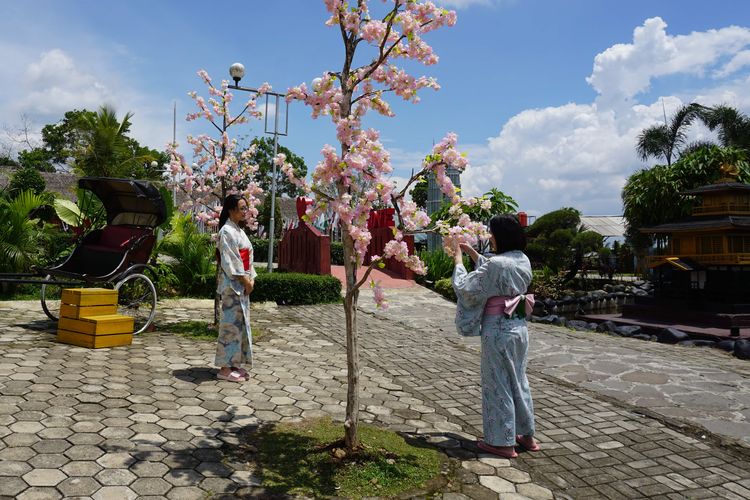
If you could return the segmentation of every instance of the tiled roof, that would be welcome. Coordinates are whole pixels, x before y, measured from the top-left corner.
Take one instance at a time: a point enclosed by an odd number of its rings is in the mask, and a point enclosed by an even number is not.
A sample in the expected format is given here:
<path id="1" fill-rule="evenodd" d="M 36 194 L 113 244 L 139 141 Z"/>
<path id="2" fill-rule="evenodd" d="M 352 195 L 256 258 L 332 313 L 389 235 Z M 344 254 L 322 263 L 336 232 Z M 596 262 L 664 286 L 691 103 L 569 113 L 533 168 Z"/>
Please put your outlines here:
<path id="1" fill-rule="evenodd" d="M 625 232 L 624 219 L 622 216 L 580 216 L 581 224 L 586 230 L 590 230 L 605 237 L 623 237 Z"/>

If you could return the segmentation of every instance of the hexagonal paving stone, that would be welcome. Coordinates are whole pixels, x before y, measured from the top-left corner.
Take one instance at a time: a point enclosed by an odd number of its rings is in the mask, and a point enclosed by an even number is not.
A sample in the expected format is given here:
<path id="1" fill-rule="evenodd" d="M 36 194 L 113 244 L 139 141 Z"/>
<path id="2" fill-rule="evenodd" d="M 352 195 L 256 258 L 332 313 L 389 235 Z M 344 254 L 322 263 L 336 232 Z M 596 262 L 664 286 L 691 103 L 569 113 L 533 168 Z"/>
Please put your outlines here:
<path id="1" fill-rule="evenodd" d="M 130 467 L 130 469 L 137 477 L 162 477 L 169 472 L 169 468 L 164 464 L 160 462 L 144 461 L 139 461 Z"/>
<path id="2" fill-rule="evenodd" d="M 101 485 L 94 479 L 90 477 L 69 477 L 69 478 L 60 483 L 57 487 L 65 496 L 66 498 L 76 496 L 90 496 L 100 489 Z"/>
<path id="3" fill-rule="evenodd" d="M 31 470 L 32 468 L 28 463 L 24 461 L 12 460 L 2 460 L 0 463 L 0 476 L 8 476 L 19 477 Z"/>
<path id="4" fill-rule="evenodd" d="M 28 488 L 28 484 L 23 480 L 19 477 L 9 477 L 3 478 L 0 482 L 0 495 L 11 497 L 15 497 L 19 493 L 24 490 Z"/>
<path id="5" fill-rule="evenodd" d="M 44 429 L 43 425 L 37 421 L 19 421 L 7 426 L 15 433 L 36 433 Z"/>
<path id="6" fill-rule="evenodd" d="M 100 465 L 93 461 L 72 461 L 62 467 L 62 471 L 70 477 L 81 476 L 91 477 L 103 469 Z"/>
<path id="7" fill-rule="evenodd" d="M 66 475 L 62 472 L 56 469 L 35 469 L 22 476 L 24 480 L 29 486 L 55 486 L 66 479 Z"/>
<path id="8" fill-rule="evenodd" d="M 206 492 L 198 487 L 175 487 L 168 492 L 167 498 L 171 500 L 203 500 L 206 496 Z"/>
<path id="9" fill-rule="evenodd" d="M 4 461 L 7 460 L 12 460 L 25 461 L 37 454 L 34 450 L 29 447 L 22 446 L 20 447 L 8 447 L 0 451 L 0 460 Z"/>
<path id="10" fill-rule="evenodd" d="M 136 459 L 131 456 L 131 454 L 124 452 L 114 452 L 105 454 L 96 460 L 98 464 L 106 468 L 126 468 L 135 463 Z"/>
<path id="11" fill-rule="evenodd" d="M 108 487 L 102 487 L 91 496 L 95 500 L 133 500 L 137 498 L 138 494 L 128 487 L 122 486 L 110 486 Z"/>
<path id="12" fill-rule="evenodd" d="M 65 455 L 72 460 L 95 460 L 102 456 L 105 452 L 97 446 L 91 445 L 75 445 L 65 451 Z"/>
<path id="13" fill-rule="evenodd" d="M 29 460 L 28 463 L 35 468 L 50 469 L 59 469 L 71 460 L 62 454 L 39 454 Z"/>
<path id="14" fill-rule="evenodd" d="M 98 473 L 95 477 L 103 486 L 127 486 L 136 480 L 137 476 L 133 474 L 130 470 L 122 468 L 116 469 L 105 469 Z"/>
<path id="15" fill-rule="evenodd" d="M 134 491 L 140 495 L 165 495 L 173 486 L 163 479 L 159 478 L 139 478 L 130 486 Z"/>
<path id="16" fill-rule="evenodd" d="M 32 447 L 36 452 L 41 453 L 62 453 L 68 449 L 72 446 L 69 442 L 64 439 L 46 439 L 35 443 Z"/>
<path id="17" fill-rule="evenodd" d="M 61 498 L 63 497 L 55 488 L 49 487 L 32 487 L 27 489 L 17 496 L 16 495 L 16 500 L 53 500 Z"/>

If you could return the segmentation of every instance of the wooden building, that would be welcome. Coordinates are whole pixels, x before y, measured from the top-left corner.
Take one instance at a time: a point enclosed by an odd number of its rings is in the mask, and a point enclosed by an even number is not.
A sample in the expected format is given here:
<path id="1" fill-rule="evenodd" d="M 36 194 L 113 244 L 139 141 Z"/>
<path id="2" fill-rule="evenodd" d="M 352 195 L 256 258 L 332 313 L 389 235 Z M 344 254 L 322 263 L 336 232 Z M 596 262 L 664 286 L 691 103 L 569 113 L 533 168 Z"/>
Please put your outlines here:
<path id="1" fill-rule="evenodd" d="M 662 243 L 657 253 L 648 258 L 648 266 L 654 272 L 654 297 L 639 297 L 635 304 L 623 310 L 623 316 L 639 316 L 677 317 L 729 329 L 736 335 L 741 327 L 750 326 L 750 184 L 738 183 L 728 178 L 717 183 L 703 186 L 682 193 L 697 197 L 690 219 L 639 229 L 645 233 L 655 235 Z"/>

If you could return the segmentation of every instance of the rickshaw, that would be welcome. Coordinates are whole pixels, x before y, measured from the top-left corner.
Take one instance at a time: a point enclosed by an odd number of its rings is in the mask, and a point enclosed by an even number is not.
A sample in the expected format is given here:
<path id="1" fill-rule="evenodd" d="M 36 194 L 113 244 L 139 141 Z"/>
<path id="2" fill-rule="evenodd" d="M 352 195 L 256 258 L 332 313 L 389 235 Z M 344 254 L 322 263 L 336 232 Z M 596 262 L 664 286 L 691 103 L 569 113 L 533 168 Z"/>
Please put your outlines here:
<path id="1" fill-rule="evenodd" d="M 41 284 L 41 307 L 51 320 L 57 321 L 60 307 L 60 293 L 62 288 L 100 286 L 118 289 L 118 313 L 133 316 L 135 333 L 141 333 L 149 327 L 155 316 L 157 297 L 155 286 L 146 273 L 149 269 L 148 262 L 156 239 L 155 228 L 164 222 L 167 214 L 165 203 L 158 189 L 147 181 L 109 178 L 83 177 L 77 182 L 80 188 L 93 192 L 101 201 L 106 212 L 107 223 L 105 227 L 91 231 L 78 243 L 70 255 L 59 263 L 50 267 L 33 269 L 34 273 L 12 274 L 0 274 L 0 281 L 8 283 Z"/>

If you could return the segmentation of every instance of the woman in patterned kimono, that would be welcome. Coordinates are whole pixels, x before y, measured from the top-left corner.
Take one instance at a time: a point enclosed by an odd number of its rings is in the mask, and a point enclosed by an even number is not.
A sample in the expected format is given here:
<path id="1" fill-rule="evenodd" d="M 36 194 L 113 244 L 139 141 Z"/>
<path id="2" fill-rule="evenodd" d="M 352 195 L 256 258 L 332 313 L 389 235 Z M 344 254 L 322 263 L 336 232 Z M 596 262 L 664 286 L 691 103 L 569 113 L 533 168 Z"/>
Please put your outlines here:
<path id="1" fill-rule="evenodd" d="M 456 321 L 459 334 L 466 336 L 481 336 L 481 379 L 484 440 L 477 443 L 480 449 L 506 458 L 516 458 L 515 444 L 530 451 L 536 451 L 540 449 L 533 437 L 535 431 L 532 399 L 526 374 L 528 339 L 526 319 L 533 309 L 533 295 L 525 295 L 532 278 L 531 264 L 523 251 L 526 245 L 525 233 L 514 216 L 498 215 L 492 218 L 489 225 L 491 236 L 490 242 L 496 254 L 490 258 L 483 257 L 468 245 L 456 245 L 454 252 L 455 266 L 452 283 L 458 299 Z M 475 263 L 476 270 L 470 273 L 463 266 L 462 251 L 466 252 Z"/>
<path id="2" fill-rule="evenodd" d="M 249 379 L 249 374 L 241 365 L 252 364 L 252 341 L 249 317 L 249 294 L 253 291 L 256 273 L 253 267 L 253 249 L 248 237 L 238 225 L 244 220 L 247 207 L 246 201 L 238 195 L 233 194 L 226 197 L 219 221 L 219 241 L 218 245 L 221 269 L 217 286 L 217 293 L 221 296 L 222 314 L 219 327 L 215 364 L 220 367 L 217 378 L 234 382 L 243 382 Z"/>

